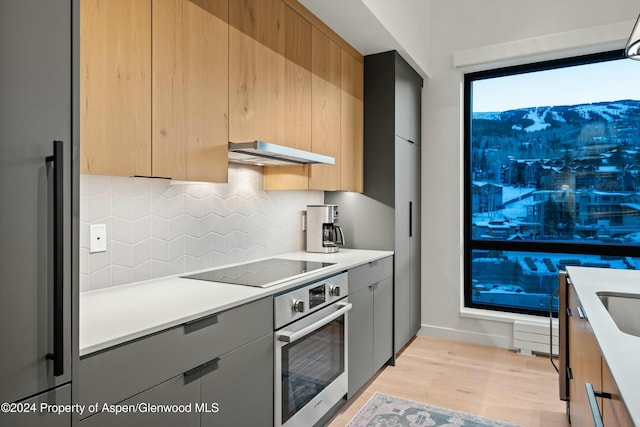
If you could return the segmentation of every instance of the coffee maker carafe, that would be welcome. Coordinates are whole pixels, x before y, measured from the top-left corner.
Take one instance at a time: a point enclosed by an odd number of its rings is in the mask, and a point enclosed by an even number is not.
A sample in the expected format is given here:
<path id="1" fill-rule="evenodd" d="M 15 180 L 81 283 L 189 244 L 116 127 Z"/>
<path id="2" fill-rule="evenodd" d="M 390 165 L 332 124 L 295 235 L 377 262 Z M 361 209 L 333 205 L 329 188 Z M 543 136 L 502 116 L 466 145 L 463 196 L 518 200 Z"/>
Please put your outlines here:
<path id="1" fill-rule="evenodd" d="M 330 253 L 338 252 L 339 246 L 345 244 L 343 232 L 338 223 L 338 205 L 309 205 L 307 208 L 307 252 Z"/>

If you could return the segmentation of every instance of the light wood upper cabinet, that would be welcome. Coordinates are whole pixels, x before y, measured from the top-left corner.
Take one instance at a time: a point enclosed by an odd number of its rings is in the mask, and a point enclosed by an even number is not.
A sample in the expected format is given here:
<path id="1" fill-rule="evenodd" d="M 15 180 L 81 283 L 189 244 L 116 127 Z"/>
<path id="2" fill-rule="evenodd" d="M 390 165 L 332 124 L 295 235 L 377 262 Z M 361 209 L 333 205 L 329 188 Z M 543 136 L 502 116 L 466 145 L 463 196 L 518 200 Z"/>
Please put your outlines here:
<path id="1" fill-rule="evenodd" d="M 309 22 L 288 6 L 286 6 L 285 11 L 284 31 L 285 53 L 284 81 L 285 107 L 285 137 L 283 145 L 307 151 L 311 151 L 311 46 L 312 42 L 311 38 L 312 26 Z M 264 172 L 264 186 L 267 190 L 290 189 L 308 189 L 308 182 L 309 166 L 291 166 L 289 167 L 265 167 Z"/>
<path id="2" fill-rule="evenodd" d="M 285 82 L 284 33 L 285 5 L 279 0 L 231 0 L 229 6 L 229 139 L 233 142 L 246 142 L 258 139 L 283 145 L 285 139 Z"/>
<path id="3" fill-rule="evenodd" d="M 102 0 L 81 0 L 80 5 L 80 106 L 80 137 L 81 141 L 80 162 L 81 172 L 86 173 L 131 176 L 138 175 L 151 176 L 151 0 L 130 0 L 124 1 Z"/>
<path id="4" fill-rule="evenodd" d="M 227 182 L 227 143 L 252 141 L 257 139 L 335 157 L 336 164 L 265 169 L 265 189 L 306 189 L 362 191 L 362 57 L 295 0 L 81 0 L 81 125 L 81 172 L 125 176 L 152 176 L 191 181 Z"/>
<path id="5" fill-rule="evenodd" d="M 312 28 L 311 24 L 288 6 L 285 9 L 284 35 L 285 47 L 284 87 L 285 99 L 285 119 L 286 123 L 284 145 L 301 150 L 311 150 L 311 109 L 312 101 L 311 97 L 312 77 L 311 69 L 312 65 Z"/>
<path id="6" fill-rule="evenodd" d="M 195 181 L 227 182 L 228 102 L 228 0 L 81 0 L 81 172 L 122 176 L 152 176 Z"/>
<path id="7" fill-rule="evenodd" d="M 337 44 L 315 26 L 312 31 L 312 151 L 321 154 L 335 157 L 335 165 L 312 165 L 309 177 L 309 188 L 321 190 L 340 190 L 340 164 L 341 112 L 340 108 L 341 98 L 341 49 Z"/>
<path id="8" fill-rule="evenodd" d="M 345 191 L 363 192 L 363 82 L 363 64 L 343 49 L 341 57 L 341 143 L 340 161 L 341 167 L 340 175 L 341 179 L 340 188 Z"/>
<path id="9" fill-rule="evenodd" d="M 228 129 L 228 0 L 153 0 L 153 28 L 152 32 L 153 50 L 153 116 L 152 127 L 153 145 L 152 170 L 154 176 L 193 181 L 226 182 L 228 171 L 227 151 Z"/>

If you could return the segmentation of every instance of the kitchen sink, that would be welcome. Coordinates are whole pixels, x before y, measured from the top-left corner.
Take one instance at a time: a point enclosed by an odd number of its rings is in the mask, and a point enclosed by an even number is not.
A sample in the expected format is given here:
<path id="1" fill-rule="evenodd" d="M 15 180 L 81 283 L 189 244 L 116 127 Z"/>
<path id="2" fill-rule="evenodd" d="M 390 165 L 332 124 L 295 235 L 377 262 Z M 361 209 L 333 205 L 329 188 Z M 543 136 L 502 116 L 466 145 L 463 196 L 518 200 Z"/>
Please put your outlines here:
<path id="1" fill-rule="evenodd" d="M 633 294 L 606 292 L 598 292 L 596 293 L 614 321 L 619 330 L 628 334 L 640 337 L 640 294 Z"/>

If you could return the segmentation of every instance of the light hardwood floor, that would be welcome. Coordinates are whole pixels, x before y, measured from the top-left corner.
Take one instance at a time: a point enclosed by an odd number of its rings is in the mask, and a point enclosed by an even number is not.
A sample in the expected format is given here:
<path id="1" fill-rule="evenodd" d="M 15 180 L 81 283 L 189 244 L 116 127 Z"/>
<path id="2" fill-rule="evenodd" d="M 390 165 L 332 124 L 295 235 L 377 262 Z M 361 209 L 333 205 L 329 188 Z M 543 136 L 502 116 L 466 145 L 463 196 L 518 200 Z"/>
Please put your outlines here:
<path id="1" fill-rule="evenodd" d="M 345 405 L 329 424 L 330 427 L 343 427 L 376 391 L 430 404 L 505 421 L 527 427 L 569 427 L 565 411 L 565 403 L 558 399 L 557 373 L 550 364 L 548 357 L 538 356 L 525 356 L 509 350 L 425 337 L 416 337 L 397 358 L 396 366 L 385 366 L 351 402 Z"/>

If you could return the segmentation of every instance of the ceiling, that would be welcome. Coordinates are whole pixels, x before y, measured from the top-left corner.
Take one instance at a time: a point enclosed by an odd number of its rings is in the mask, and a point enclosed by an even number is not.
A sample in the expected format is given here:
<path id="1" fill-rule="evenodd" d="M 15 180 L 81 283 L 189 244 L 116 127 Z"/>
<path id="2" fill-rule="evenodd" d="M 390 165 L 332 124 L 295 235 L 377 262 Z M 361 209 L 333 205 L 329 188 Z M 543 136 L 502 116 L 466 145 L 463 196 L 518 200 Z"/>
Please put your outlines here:
<path id="1" fill-rule="evenodd" d="M 425 29 L 424 23 L 428 18 L 428 4 L 426 0 L 316 0 L 297 0 L 330 27 L 345 40 L 364 55 L 378 53 L 390 50 L 397 50 L 409 64 L 413 66 L 422 77 L 428 78 L 428 33 Z"/>

